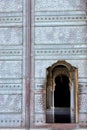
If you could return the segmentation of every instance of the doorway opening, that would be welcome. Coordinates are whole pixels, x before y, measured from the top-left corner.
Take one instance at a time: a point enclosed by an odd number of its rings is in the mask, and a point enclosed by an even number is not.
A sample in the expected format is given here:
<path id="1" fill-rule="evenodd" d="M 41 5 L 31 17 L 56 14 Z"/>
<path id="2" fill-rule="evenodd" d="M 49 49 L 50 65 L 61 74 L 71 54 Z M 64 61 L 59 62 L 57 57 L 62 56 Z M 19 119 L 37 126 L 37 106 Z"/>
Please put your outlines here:
<path id="1" fill-rule="evenodd" d="M 54 122 L 57 123 L 70 123 L 70 96 L 69 83 L 69 79 L 66 75 L 62 74 L 58 75 L 55 79 L 55 84 L 54 99 L 54 108 L 55 106 L 54 113 Z"/>
<path id="2" fill-rule="evenodd" d="M 77 123 L 78 121 L 78 68 L 75 67 L 68 63 L 69 62 L 63 61 L 57 61 L 57 62 L 47 68 L 47 76 L 46 81 L 47 79 L 46 86 L 46 122 L 49 123 Z"/>

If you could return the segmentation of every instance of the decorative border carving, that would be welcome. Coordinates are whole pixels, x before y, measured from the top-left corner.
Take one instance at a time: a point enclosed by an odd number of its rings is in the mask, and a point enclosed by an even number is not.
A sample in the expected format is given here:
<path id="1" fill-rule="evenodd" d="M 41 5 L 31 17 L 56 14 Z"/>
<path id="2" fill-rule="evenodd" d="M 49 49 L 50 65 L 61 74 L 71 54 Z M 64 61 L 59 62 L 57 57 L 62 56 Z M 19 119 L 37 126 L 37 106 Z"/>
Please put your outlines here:
<path id="1" fill-rule="evenodd" d="M 11 17 L 7 16 L 9 17 L 4 16 L 6 17 L 0 17 L 0 24 L 3 23 L 13 23 L 20 22 L 18 23 L 22 22 L 22 17 L 20 16 L 12 16 L 14 17 L 10 16 Z"/>
<path id="2" fill-rule="evenodd" d="M 35 18 L 35 22 L 49 22 L 47 21 L 52 22 L 59 22 L 57 21 L 65 22 L 65 21 L 69 22 L 70 20 L 70 22 L 74 21 L 78 22 L 76 21 L 87 21 L 87 16 L 75 16 L 71 15 L 73 16 L 36 16 Z"/>
<path id="3" fill-rule="evenodd" d="M 51 50 L 47 50 L 41 49 L 35 50 L 36 57 L 38 55 L 50 55 L 52 54 L 57 55 L 61 55 L 59 54 L 64 55 L 70 55 L 68 54 L 77 55 L 86 55 L 87 53 L 87 49 L 85 48 L 73 48 L 75 49 L 67 48 L 68 49 L 64 48 L 60 49 L 62 48 L 58 49 L 53 50 L 55 49 Z"/>

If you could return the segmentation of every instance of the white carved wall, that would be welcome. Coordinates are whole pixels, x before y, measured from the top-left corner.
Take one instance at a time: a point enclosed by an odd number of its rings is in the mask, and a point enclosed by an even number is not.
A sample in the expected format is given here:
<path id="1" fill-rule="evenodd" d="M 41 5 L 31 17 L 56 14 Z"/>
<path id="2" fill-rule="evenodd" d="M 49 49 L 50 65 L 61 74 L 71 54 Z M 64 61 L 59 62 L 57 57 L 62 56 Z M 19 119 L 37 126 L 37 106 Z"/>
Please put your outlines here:
<path id="1" fill-rule="evenodd" d="M 25 118 L 26 112 L 25 101 L 26 103 L 25 96 L 25 91 L 26 87 L 25 80 L 25 47 L 25 26 L 26 22 L 25 11 L 26 2 L 28 1 L 24 0 L 0 0 L 0 128 L 22 128 L 26 126 L 26 122 Z"/>
<path id="2" fill-rule="evenodd" d="M 87 65 L 87 22 L 86 24 L 87 18 L 87 11 L 86 13 L 87 5 L 87 1 L 85 0 L 74 0 L 76 1 L 68 0 L 32 0 L 32 47 L 32 63 L 32 79 L 31 88 L 32 92 L 31 97 L 34 101 L 31 101 L 31 107 L 33 108 L 31 111 L 31 116 L 34 118 L 30 120 L 32 125 L 33 121 L 36 125 L 39 125 L 39 123 L 46 123 L 46 116 L 45 118 L 46 110 L 46 99 L 45 101 L 46 95 L 46 69 L 57 61 L 60 60 L 65 60 L 71 64 L 72 65 L 78 68 L 78 73 L 79 91 L 78 95 L 79 99 L 79 123 L 87 123 L 87 94 Z"/>
<path id="3" fill-rule="evenodd" d="M 69 0 L 31 0 L 31 8 L 30 5 L 30 0 L 0 0 L 0 128 L 8 127 L 15 128 L 21 128 L 26 126 L 26 124 L 29 124 L 29 101 L 30 103 L 30 125 L 34 124 L 38 125 L 40 124 L 44 125 L 46 122 L 46 68 L 54 63 L 59 60 L 65 60 L 74 66 L 78 68 L 79 92 L 78 96 L 79 98 L 79 122 L 83 123 L 87 123 L 87 107 L 86 103 L 87 97 L 87 55 L 87 17 L 86 13 L 87 5 L 87 0 L 73 0 L 75 1 Z M 31 33 L 30 30 L 30 18 L 31 20 Z M 29 72 L 30 65 L 31 63 L 31 69 Z M 30 93 L 31 98 L 29 98 L 29 91 Z M 30 79 L 30 87 L 29 84 L 29 77 Z M 29 10 L 31 10 L 31 16 L 29 11 Z M 32 72 L 30 76 L 30 71 Z M 31 46 L 30 44 L 31 41 Z M 27 101 L 26 99 L 27 96 Z M 30 61 L 31 58 L 31 62 Z"/>

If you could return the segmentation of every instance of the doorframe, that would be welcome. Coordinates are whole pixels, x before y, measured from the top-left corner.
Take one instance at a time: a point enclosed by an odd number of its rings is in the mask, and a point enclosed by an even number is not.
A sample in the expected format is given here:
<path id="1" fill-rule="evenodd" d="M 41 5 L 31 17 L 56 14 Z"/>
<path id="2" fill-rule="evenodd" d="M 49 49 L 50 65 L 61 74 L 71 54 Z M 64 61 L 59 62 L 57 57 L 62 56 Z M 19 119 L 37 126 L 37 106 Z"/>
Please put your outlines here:
<path id="1" fill-rule="evenodd" d="M 46 116 L 47 122 L 51 123 L 55 123 L 54 120 L 54 98 L 55 82 L 55 77 L 59 75 L 59 74 L 63 74 L 69 77 L 70 94 L 70 113 L 71 123 L 78 123 L 78 69 L 67 62 L 65 61 L 58 61 L 51 66 L 47 68 L 47 76 L 46 80 L 47 78 L 46 85 L 46 107 L 47 111 Z"/>

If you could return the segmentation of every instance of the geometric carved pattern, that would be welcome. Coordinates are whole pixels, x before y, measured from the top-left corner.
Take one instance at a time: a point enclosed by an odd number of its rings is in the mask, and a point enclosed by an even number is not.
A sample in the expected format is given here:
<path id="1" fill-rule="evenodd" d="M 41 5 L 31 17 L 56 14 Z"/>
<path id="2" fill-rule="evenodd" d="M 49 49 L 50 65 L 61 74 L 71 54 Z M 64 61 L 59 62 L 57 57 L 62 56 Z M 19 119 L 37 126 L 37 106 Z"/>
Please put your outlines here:
<path id="1" fill-rule="evenodd" d="M 46 98 L 44 94 L 35 94 L 35 112 L 43 112 L 41 113 L 45 112 L 46 107 L 45 104 Z"/>

